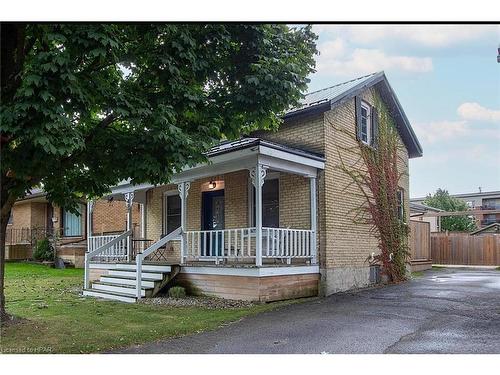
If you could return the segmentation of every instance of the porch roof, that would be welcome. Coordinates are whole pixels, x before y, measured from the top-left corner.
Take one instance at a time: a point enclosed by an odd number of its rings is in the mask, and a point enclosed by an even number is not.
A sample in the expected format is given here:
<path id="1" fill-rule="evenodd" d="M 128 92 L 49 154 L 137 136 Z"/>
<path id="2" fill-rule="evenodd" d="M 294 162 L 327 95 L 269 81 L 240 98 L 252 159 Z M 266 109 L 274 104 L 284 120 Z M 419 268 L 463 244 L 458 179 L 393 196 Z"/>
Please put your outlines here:
<path id="1" fill-rule="evenodd" d="M 210 163 L 204 163 L 185 168 L 172 176 L 170 183 L 179 183 L 185 181 L 190 181 L 211 176 L 224 174 L 239 170 L 252 168 L 258 163 L 269 169 L 301 175 L 307 177 L 315 177 L 318 169 L 324 169 L 325 157 L 321 155 L 258 138 L 253 137 L 230 141 L 222 142 L 206 152 Z M 134 190 L 140 192 L 152 188 L 154 184 L 146 183 L 135 185 L 131 184 L 130 180 L 126 180 L 113 187 L 111 195 L 120 194 Z"/>
<path id="2" fill-rule="evenodd" d="M 234 141 L 230 141 L 222 142 L 216 146 L 211 149 L 207 154 L 209 157 L 221 154 L 246 148 L 260 145 L 268 147 L 273 149 L 280 150 L 296 155 L 302 156 L 323 162 L 325 161 L 324 155 L 314 153 L 296 148 L 291 147 L 259 138 L 253 137 L 246 138 L 242 138 L 238 140 Z"/>

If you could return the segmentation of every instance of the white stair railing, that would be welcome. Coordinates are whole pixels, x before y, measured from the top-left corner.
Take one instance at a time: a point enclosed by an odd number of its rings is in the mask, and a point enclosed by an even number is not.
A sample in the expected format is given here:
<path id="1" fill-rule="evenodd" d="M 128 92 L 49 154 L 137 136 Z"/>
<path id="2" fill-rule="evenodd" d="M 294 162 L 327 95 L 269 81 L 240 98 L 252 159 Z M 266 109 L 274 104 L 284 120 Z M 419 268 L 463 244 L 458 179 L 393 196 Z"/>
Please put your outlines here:
<path id="1" fill-rule="evenodd" d="M 174 240 L 180 236 L 182 232 L 181 227 L 179 227 L 149 247 L 141 253 L 137 254 L 136 259 L 136 295 L 139 300 L 141 298 L 142 280 L 142 264 L 144 259 L 149 255 L 155 251 L 159 249 L 165 245 L 170 241 Z"/>
<path id="2" fill-rule="evenodd" d="M 106 252 L 122 241 L 126 239 L 133 234 L 131 230 L 125 232 L 106 243 L 94 250 L 88 251 L 90 252 L 85 253 L 85 259 L 84 264 L 85 262 L 84 279 L 84 286 L 86 290 L 90 287 L 89 274 L 90 262 L 92 258 L 101 254 L 106 254 L 107 257 Z M 131 249 L 126 249 L 125 257 L 130 250 Z"/>

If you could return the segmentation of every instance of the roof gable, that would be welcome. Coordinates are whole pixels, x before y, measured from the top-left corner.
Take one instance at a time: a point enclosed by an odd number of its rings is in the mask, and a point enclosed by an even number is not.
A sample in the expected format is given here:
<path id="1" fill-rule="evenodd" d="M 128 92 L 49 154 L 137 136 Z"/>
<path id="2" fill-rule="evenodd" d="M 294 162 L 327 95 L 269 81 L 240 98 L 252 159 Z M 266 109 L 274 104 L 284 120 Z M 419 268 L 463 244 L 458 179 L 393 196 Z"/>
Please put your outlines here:
<path id="1" fill-rule="evenodd" d="M 407 149 L 410 158 L 422 156 L 423 152 L 422 148 L 397 97 L 396 96 L 386 77 L 384 72 L 379 72 L 361 77 L 307 94 L 298 106 L 287 112 L 284 117 L 286 119 L 316 111 L 324 112 L 351 99 L 368 88 L 376 86 L 384 102 L 392 114 L 401 137 Z"/>

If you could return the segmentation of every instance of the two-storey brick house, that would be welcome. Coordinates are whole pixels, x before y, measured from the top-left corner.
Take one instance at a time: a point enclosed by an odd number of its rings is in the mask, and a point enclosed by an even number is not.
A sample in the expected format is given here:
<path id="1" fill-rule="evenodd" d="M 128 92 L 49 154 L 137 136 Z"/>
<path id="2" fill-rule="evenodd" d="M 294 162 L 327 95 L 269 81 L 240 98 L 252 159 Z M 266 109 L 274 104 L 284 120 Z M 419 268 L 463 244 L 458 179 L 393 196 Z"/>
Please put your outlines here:
<path id="1" fill-rule="evenodd" d="M 308 94 L 299 107 L 287 112 L 278 132 L 257 132 L 237 141 L 223 142 L 208 153 L 210 163 L 187 168 L 174 176 L 170 185 L 156 186 L 145 184 L 133 186 L 125 182 L 113 188 L 113 196 L 128 203 L 139 202 L 145 206 L 145 241 L 140 250 L 133 250 L 130 230 L 113 239 L 89 238 L 90 250 L 86 260 L 85 294 L 131 302 L 138 298 L 154 294 L 175 276 L 175 282 L 186 286 L 192 291 L 228 298 L 266 301 L 322 294 L 326 295 L 354 288 L 367 286 L 371 283 L 368 259 L 373 252 L 378 253 L 377 242 L 368 225 L 354 224 L 348 212 L 363 203 L 350 185 L 350 179 L 338 168 L 341 156 L 349 163 L 352 155 L 342 154 L 343 147 L 357 146 L 357 142 L 372 143 L 376 129 L 373 93 L 377 93 L 392 115 L 400 135 L 401 146 L 400 170 L 408 172 L 408 158 L 422 156 L 422 149 L 401 106 L 384 74 L 379 72 Z M 409 178 L 407 173 L 400 183 L 403 212 L 408 221 Z"/>

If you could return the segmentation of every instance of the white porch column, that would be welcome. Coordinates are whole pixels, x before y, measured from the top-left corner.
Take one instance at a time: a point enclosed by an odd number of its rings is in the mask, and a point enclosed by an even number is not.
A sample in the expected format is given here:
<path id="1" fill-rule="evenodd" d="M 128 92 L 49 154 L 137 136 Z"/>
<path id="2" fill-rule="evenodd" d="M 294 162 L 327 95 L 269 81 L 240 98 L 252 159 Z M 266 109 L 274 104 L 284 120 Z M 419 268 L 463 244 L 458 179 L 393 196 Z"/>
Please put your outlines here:
<path id="1" fill-rule="evenodd" d="M 256 212 L 255 216 L 256 236 L 256 266 L 262 266 L 262 188 L 266 174 L 266 169 L 258 162 L 256 167 L 251 169 L 250 174 L 251 179 L 256 191 L 255 198 L 255 204 Z"/>
<path id="2" fill-rule="evenodd" d="M 126 231 L 131 231 L 132 229 L 132 211 L 134 195 L 134 192 L 129 192 L 124 194 L 125 203 L 126 203 L 127 212 L 127 216 Z M 131 259 L 132 252 L 133 248 L 132 235 L 130 235 L 127 239 L 127 258 L 129 262 Z"/>
<path id="3" fill-rule="evenodd" d="M 185 232 L 187 227 L 187 200 L 188 192 L 190 188 L 190 182 L 181 182 L 178 186 L 178 190 L 180 195 L 181 201 L 181 250 L 180 248 L 181 254 L 181 264 L 185 263 L 185 254 L 186 236 Z"/>
<path id="4" fill-rule="evenodd" d="M 87 250 L 88 252 L 92 250 L 91 248 L 90 237 L 91 237 L 93 233 L 92 222 L 93 211 L 94 205 L 94 200 L 88 200 L 87 203 L 86 215 L 87 241 Z"/>
<path id="5" fill-rule="evenodd" d="M 317 181 L 316 177 L 310 177 L 310 218 L 311 222 L 310 227 L 312 232 L 311 237 L 311 263 L 316 265 L 317 261 L 317 190 L 316 181 Z"/>
<path id="6" fill-rule="evenodd" d="M 146 205 L 145 203 L 141 203 L 140 205 L 141 223 L 140 230 L 140 234 L 142 239 L 145 239 L 146 235 Z"/>

